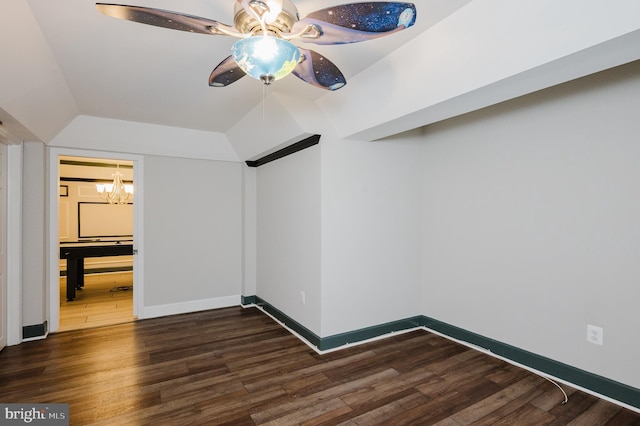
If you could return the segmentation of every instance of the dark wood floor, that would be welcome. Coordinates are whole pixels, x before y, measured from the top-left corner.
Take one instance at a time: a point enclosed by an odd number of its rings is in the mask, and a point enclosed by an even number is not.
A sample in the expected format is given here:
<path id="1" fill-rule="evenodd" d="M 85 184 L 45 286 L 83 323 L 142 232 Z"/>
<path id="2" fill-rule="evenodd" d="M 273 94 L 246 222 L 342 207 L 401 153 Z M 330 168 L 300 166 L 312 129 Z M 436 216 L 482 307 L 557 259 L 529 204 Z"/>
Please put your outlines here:
<path id="1" fill-rule="evenodd" d="M 58 333 L 43 340 L 6 348 L 0 354 L 0 403 L 69 403 L 72 425 L 96 424 L 215 425 L 292 424 L 399 425 L 404 424 L 437 425 L 640 425 L 640 414 L 566 387 L 569 403 L 562 406 L 563 395 L 553 384 L 526 371 L 424 331 L 415 331 L 324 355 L 317 354 L 257 309 L 230 308 L 90 329 Z"/>

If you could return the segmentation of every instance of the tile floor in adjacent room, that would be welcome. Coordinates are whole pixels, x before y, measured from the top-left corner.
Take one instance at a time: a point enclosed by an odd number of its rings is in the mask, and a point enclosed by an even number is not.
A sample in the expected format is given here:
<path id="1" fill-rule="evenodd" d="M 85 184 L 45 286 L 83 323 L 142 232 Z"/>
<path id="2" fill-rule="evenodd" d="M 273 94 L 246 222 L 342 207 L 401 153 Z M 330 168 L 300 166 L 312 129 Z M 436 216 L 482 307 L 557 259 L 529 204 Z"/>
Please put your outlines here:
<path id="1" fill-rule="evenodd" d="M 130 322 L 135 320 L 133 313 L 133 283 L 132 272 L 121 272 L 117 273 L 91 274 L 85 275 L 85 284 L 83 290 L 77 291 L 75 300 L 66 302 L 66 277 L 60 277 L 60 321 L 58 331 L 63 331 L 88 328 Z M 124 290 L 120 287 L 130 286 L 129 290 Z"/>

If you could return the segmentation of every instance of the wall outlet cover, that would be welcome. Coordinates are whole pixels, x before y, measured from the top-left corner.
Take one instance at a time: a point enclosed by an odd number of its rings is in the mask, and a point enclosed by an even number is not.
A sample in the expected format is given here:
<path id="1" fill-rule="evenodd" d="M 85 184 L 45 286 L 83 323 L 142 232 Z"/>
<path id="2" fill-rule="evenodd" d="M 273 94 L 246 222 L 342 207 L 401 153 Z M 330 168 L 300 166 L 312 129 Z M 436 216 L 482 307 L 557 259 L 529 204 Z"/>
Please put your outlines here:
<path id="1" fill-rule="evenodd" d="M 603 328 L 592 325 L 587 325 L 587 342 L 591 343 L 596 345 L 603 346 Z"/>

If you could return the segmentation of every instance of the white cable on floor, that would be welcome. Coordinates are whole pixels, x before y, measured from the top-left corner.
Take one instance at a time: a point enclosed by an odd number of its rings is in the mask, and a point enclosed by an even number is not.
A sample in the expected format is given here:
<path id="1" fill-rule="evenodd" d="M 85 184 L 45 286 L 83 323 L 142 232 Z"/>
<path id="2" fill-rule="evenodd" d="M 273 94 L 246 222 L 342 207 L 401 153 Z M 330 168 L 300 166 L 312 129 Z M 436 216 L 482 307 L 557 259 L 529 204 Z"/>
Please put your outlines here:
<path id="1" fill-rule="evenodd" d="M 561 391 L 564 396 L 564 400 L 560 403 L 564 405 L 568 403 L 568 395 L 558 383 L 548 376 L 539 371 L 494 353 L 489 349 L 461 340 L 457 339 L 434 330 L 423 326 L 422 329 L 445 338 L 452 341 L 479 351 L 485 354 L 501 360 L 510 364 L 526 370 L 552 383 Z"/>

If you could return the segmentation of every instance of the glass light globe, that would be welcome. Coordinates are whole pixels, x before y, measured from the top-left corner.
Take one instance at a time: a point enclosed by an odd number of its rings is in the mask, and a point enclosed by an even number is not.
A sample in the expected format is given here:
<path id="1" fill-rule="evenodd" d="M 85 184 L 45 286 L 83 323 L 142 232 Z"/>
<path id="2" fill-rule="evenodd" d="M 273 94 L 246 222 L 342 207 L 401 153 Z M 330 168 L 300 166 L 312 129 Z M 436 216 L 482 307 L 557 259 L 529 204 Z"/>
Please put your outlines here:
<path id="1" fill-rule="evenodd" d="M 232 46 L 232 56 L 240 68 L 247 74 L 254 78 L 262 81 L 267 84 L 284 77 L 293 71 L 300 59 L 300 51 L 295 45 L 283 39 L 270 36 L 256 36 L 239 40 Z"/>

